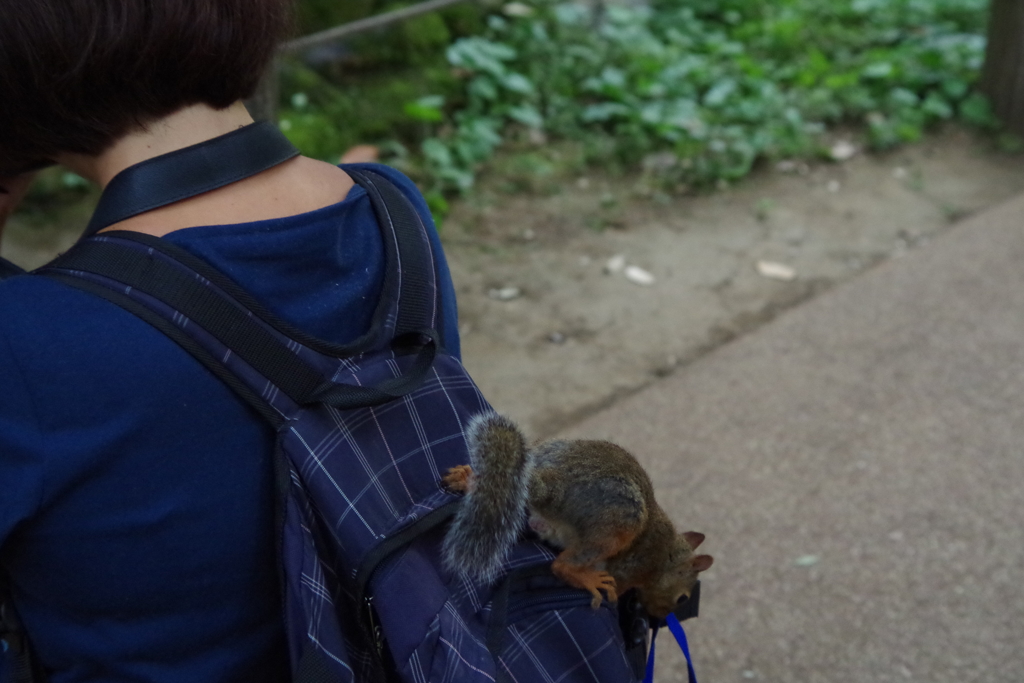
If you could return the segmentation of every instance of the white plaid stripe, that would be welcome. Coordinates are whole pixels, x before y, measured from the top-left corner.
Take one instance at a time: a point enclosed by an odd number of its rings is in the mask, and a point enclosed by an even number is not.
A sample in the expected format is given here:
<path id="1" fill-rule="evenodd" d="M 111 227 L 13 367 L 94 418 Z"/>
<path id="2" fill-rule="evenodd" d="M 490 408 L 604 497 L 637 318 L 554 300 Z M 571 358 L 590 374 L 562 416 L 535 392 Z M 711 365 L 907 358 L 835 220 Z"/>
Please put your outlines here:
<path id="1" fill-rule="evenodd" d="M 355 494 L 349 505 L 355 505 L 369 492 L 371 488 L 375 490 L 379 502 L 386 506 L 392 518 L 397 519 L 400 515 L 397 507 L 388 494 L 387 489 L 380 480 L 382 469 L 375 469 L 370 460 L 351 431 L 348 423 L 341 419 L 340 413 L 333 409 L 329 409 L 332 418 L 336 420 L 339 435 L 343 438 L 339 441 L 347 448 L 351 450 L 351 455 L 360 465 L 368 480 L 365 486 Z M 334 521 L 336 525 L 340 525 L 347 514 L 347 511 Z"/>
<path id="2" fill-rule="evenodd" d="M 322 475 L 331 484 L 333 488 L 346 502 L 348 506 L 348 510 L 352 511 L 360 520 L 366 529 L 376 538 L 377 534 L 369 523 L 359 512 L 342 487 L 324 465 L 324 463 L 308 445 L 300 434 L 292 428 L 291 433 L 299 440 L 306 449 L 310 457 L 306 462 L 306 471 L 305 476 L 309 477 L 313 475 L 315 471 Z M 315 464 L 315 470 L 310 467 Z"/>
<path id="3" fill-rule="evenodd" d="M 389 438 L 381 424 L 376 413 L 375 409 L 371 408 L 370 412 L 376 426 L 379 437 L 387 452 L 407 496 L 411 504 L 415 504 L 415 499 L 402 475 L 393 451 L 389 443 Z"/>

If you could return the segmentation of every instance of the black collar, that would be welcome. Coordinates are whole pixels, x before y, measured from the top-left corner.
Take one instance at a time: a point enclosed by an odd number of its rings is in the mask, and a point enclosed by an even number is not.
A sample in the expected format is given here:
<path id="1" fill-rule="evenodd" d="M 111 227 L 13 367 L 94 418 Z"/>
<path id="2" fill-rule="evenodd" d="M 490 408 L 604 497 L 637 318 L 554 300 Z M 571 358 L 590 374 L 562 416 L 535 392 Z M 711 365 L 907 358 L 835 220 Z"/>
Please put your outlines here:
<path id="1" fill-rule="evenodd" d="M 105 228 L 138 214 L 216 189 L 259 173 L 296 156 L 300 153 L 272 122 L 258 122 L 204 142 L 140 162 L 118 173 L 106 187 L 83 236 L 88 237 Z"/>

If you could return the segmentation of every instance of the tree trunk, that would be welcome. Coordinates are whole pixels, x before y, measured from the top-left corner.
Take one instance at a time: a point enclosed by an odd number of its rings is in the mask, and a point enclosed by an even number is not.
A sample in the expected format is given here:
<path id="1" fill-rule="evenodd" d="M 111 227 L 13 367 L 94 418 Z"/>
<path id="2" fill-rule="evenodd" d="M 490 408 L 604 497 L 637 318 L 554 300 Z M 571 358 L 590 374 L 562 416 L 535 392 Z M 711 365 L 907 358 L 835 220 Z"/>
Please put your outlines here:
<path id="1" fill-rule="evenodd" d="M 1020 0 L 991 0 L 990 21 L 985 63 L 980 84 L 981 91 L 990 98 L 994 112 L 1009 130 L 1024 137 L 1024 3 Z"/>

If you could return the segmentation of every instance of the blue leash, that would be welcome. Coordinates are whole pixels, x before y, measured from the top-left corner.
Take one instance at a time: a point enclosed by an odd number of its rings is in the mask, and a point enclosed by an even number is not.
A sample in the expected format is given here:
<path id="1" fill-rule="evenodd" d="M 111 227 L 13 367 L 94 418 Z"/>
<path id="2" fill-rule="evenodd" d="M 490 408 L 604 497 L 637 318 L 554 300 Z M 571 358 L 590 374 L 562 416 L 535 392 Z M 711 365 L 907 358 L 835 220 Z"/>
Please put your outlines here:
<path id="1" fill-rule="evenodd" d="M 685 657 L 687 663 L 689 683 L 697 683 L 696 676 L 694 670 L 686 636 L 681 624 L 677 617 L 673 614 L 669 613 L 666 620 L 669 629 L 678 643 Z M 657 634 L 660 629 L 653 629 L 652 634 L 648 660 L 646 670 L 646 674 L 643 683 L 653 683 L 654 664 L 655 654 L 655 642 Z"/>

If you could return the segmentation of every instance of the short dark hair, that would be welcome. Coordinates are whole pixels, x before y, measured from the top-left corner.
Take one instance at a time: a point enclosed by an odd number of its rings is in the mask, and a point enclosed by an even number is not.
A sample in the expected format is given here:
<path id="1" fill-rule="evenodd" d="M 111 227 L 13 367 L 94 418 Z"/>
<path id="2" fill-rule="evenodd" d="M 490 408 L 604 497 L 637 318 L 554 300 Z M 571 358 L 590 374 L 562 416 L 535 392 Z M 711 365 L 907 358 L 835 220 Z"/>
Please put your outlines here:
<path id="1" fill-rule="evenodd" d="M 204 103 L 219 109 L 254 94 L 278 44 L 292 29 L 292 0 L 0 0 L 0 172 L 35 165 L 62 152 L 98 155 L 124 134 L 188 105 Z"/>

